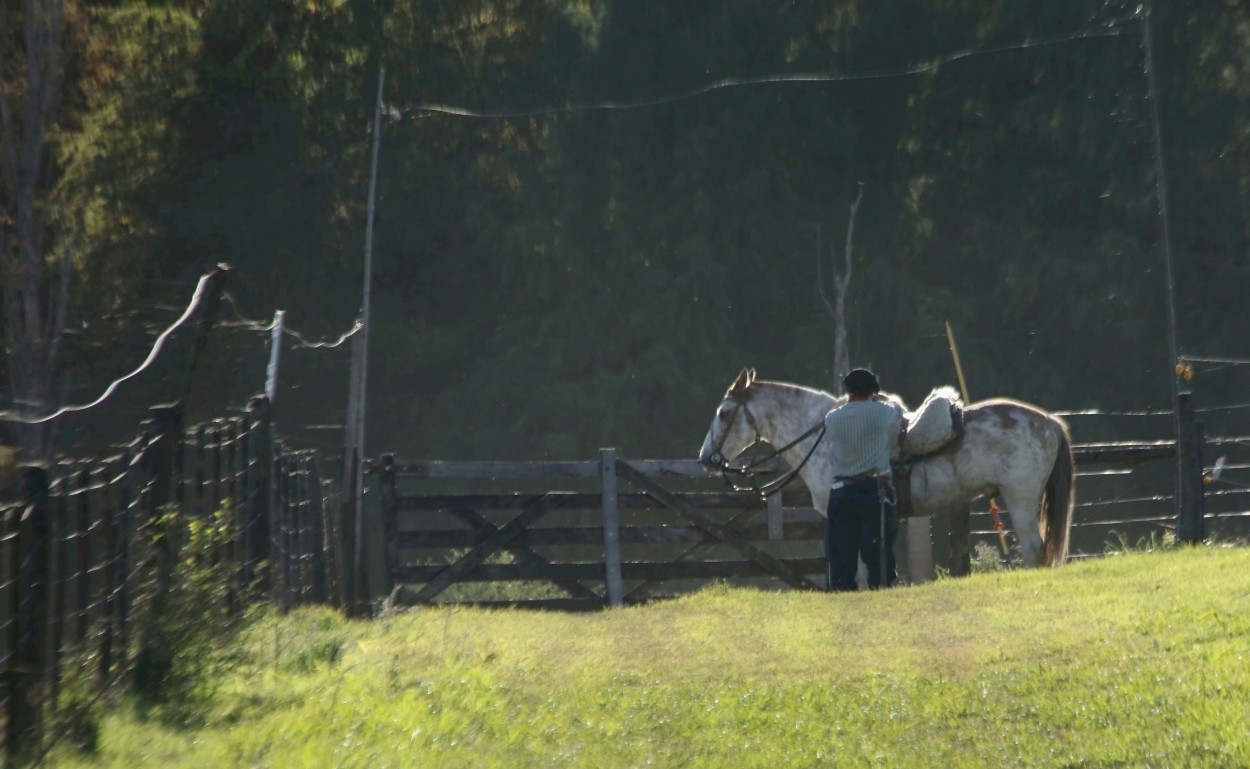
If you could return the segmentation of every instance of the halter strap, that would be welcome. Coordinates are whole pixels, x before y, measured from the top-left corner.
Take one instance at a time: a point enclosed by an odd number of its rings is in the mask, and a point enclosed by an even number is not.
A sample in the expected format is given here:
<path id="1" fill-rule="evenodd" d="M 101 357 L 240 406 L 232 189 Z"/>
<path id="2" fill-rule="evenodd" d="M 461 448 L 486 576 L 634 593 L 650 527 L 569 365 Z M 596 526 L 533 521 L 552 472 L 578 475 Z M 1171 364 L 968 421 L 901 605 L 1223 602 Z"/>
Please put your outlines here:
<path id="1" fill-rule="evenodd" d="M 763 439 L 754 416 L 744 401 L 734 397 L 735 407 L 710 459 L 720 469 L 727 484 L 736 491 L 753 491 L 765 497 L 785 487 L 805 466 L 823 438 L 825 430 L 825 423 L 823 419 L 788 444 L 771 452 L 763 457 L 754 459 L 742 468 L 733 468 L 721 452 L 721 450 L 739 410 L 744 413 L 748 422 L 756 436 L 748 448 L 758 445 Z M 819 431 L 819 435 L 800 463 L 780 478 L 763 485 L 758 484 L 756 468 L 777 457 Z M 737 485 L 730 479 L 731 475 L 742 476 L 751 480 L 751 487 L 742 487 Z"/>

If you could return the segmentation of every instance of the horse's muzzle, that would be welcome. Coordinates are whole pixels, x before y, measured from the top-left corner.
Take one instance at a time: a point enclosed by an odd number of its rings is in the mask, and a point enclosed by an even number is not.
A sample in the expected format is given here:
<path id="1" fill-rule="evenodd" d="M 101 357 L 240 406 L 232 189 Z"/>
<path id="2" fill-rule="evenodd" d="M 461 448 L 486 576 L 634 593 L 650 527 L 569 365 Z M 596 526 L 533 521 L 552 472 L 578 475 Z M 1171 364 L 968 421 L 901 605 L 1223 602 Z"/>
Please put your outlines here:
<path id="1" fill-rule="evenodd" d="M 710 474 L 722 474 L 726 465 L 725 459 L 719 451 L 703 456 L 701 456 L 699 461 L 703 468 Z"/>

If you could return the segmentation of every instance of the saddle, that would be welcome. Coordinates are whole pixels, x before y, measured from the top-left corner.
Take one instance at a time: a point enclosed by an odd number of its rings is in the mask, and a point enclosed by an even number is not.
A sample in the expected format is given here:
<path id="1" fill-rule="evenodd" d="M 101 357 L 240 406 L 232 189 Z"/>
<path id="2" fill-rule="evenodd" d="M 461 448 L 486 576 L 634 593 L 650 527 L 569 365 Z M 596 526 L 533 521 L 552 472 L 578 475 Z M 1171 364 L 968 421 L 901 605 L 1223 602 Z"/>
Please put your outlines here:
<path id="1" fill-rule="evenodd" d="M 905 414 L 896 441 L 892 442 L 892 469 L 898 496 L 898 513 L 900 518 L 913 516 L 910 488 L 910 472 L 914 466 L 962 439 L 964 433 L 963 404 L 958 392 L 953 387 L 944 386 L 934 389 L 916 411 Z"/>

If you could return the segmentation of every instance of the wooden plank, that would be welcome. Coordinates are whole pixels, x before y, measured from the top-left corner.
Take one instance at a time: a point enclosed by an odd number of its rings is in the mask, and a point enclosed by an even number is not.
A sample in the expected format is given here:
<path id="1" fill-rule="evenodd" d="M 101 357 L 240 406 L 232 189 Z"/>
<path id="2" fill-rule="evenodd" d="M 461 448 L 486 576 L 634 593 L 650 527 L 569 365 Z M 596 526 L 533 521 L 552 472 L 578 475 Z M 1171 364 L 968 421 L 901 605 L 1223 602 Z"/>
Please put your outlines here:
<path id="1" fill-rule="evenodd" d="M 397 495 L 395 501 L 397 511 L 426 512 L 461 507 L 502 510 L 525 509 L 541 494 L 537 492 L 515 492 L 517 493 L 478 494 Z M 699 509 L 736 508 L 761 505 L 758 496 L 749 492 L 687 492 L 682 494 Z M 657 507 L 655 500 L 643 493 L 618 492 L 618 508 L 624 510 L 653 509 Z M 600 491 L 592 492 L 571 492 L 565 507 L 571 509 L 600 509 L 602 499 Z"/>
<path id="2" fill-rule="evenodd" d="M 657 525 L 621 526 L 619 539 L 623 545 L 669 544 L 679 543 L 700 544 L 719 544 L 720 539 L 694 526 Z M 488 521 L 486 530 L 447 529 L 411 531 L 401 530 L 398 536 L 399 548 L 461 548 L 475 546 L 485 540 L 495 529 Z M 531 528 L 520 534 L 509 547 L 545 547 L 565 545 L 594 545 L 603 543 L 603 529 L 597 526 L 571 527 Z M 819 541 L 823 539 L 823 519 L 787 524 L 785 541 Z M 765 523 L 740 526 L 732 520 L 725 525 L 732 525 L 747 539 L 754 542 L 769 539 Z M 458 516 L 477 515 L 473 510 L 452 511 Z M 744 511 L 758 515 L 758 510 Z"/>
<path id="3" fill-rule="evenodd" d="M 515 461 L 483 462 L 418 461 L 396 459 L 394 465 L 395 473 L 406 478 L 474 479 L 506 480 L 511 479 L 554 479 L 558 478 L 596 480 L 599 473 L 597 461 L 551 461 L 523 462 Z M 696 460 L 634 460 L 630 464 L 647 477 L 664 477 L 701 479 L 709 477 L 705 468 Z M 786 469 L 785 463 L 775 460 L 759 465 L 764 472 L 780 472 Z"/>
<path id="4" fill-rule="evenodd" d="M 566 501 L 566 497 L 557 495 L 545 495 L 539 501 L 520 513 L 491 536 L 451 565 L 441 569 L 413 598 L 419 602 L 427 602 L 466 574 L 482 564 L 491 554 L 496 552 L 520 534 L 524 529 L 550 511 L 559 507 Z"/>
<path id="5" fill-rule="evenodd" d="M 395 460 L 393 467 L 396 474 L 407 478 L 450 479 L 595 479 L 598 475 L 598 463 L 587 461 L 504 462 L 485 462 L 405 461 Z"/>
<path id="6" fill-rule="evenodd" d="M 816 585 L 787 564 L 762 551 L 733 530 L 711 519 L 682 498 L 672 493 L 630 466 L 627 462 L 618 459 L 617 473 L 631 483 L 651 494 L 660 502 L 699 527 L 718 537 L 779 578 L 788 585 L 797 589 L 817 589 Z"/>
<path id="7" fill-rule="evenodd" d="M 602 598 L 597 596 L 593 599 L 559 598 L 465 601 L 434 602 L 434 605 L 453 605 L 457 607 L 473 607 L 487 609 L 524 609 L 546 611 L 573 612 L 582 611 L 588 612 L 602 610 L 606 605 Z M 411 606 L 418 605 L 412 592 L 401 588 L 394 595 L 394 604 L 398 606 Z"/>
<path id="8" fill-rule="evenodd" d="M 643 581 L 761 577 L 773 577 L 776 573 L 753 560 L 725 561 L 622 562 L 622 578 L 627 581 Z M 518 581 L 589 580 L 601 577 L 603 566 L 600 561 L 591 562 L 536 564 L 509 563 L 479 564 L 458 575 L 457 582 Z M 439 577 L 448 568 L 440 565 L 401 567 L 395 577 L 399 583 L 416 583 L 429 582 Z M 825 571 L 826 559 L 821 556 L 786 560 L 787 568 L 799 574 L 820 574 Z M 414 595 L 414 600 L 425 602 L 419 592 Z"/>
<path id="9" fill-rule="evenodd" d="M 1126 463 L 1172 458 L 1176 456 L 1176 441 L 1159 441 L 1140 443 L 1112 443 L 1088 444 L 1073 446 L 1074 461 L 1078 465 L 1119 462 Z"/>

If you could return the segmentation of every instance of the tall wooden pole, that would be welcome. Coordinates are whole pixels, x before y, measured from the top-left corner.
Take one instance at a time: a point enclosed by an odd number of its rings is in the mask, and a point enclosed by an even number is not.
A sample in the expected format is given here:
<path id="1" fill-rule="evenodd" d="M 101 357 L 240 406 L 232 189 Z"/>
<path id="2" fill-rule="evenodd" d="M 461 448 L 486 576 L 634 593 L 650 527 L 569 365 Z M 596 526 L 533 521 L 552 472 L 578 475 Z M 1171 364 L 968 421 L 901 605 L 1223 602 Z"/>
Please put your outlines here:
<path id="1" fill-rule="evenodd" d="M 1186 435 L 1181 415 L 1182 406 L 1180 384 L 1171 367 L 1179 365 L 1178 336 L 1174 294 L 1175 290 L 1171 244 L 1170 210 L 1168 204 L 1166 166 L 1160 116 L 1159 97 L 1151 29 L 1152 3 L 1146 2 L 1142 11 L 1144 61 L 1151 112 L 1156 173 L 1156 188 L 1159 210 L 1166 283 L 1165 304 L 1167 311 L 1169 351 L 1171 359 L 1169 366 L 1174 427 L 1177 443 L 1177 516 L 1182 517 L 1186 514 L 1183 501 L 1186 469 L 1183 446 Z"/>
<path id="2" fill-rule="evenodd" d="M 352 381 L 349 396 L 347 439 L 344 460 L 352 464 L 345 476 L 351 479 L 349 487 L 344 487 L 344 497 L 350 496 L 354 510 L 353 572 L 355 579 L 354 592 L 359 602 L 368 603 L 368 589 L 361 583 L 366 572 L 364 567 L 366 526 L 364 521 L 363 478 L 362 465 L 365 454 L 366 436 L 368 348 L 371 314 L 372 260 L 378 163 L 381 134 L 385 67 L 380 65 L 376 96 L 367 205 L 365 250 L 360 329 L 357 348 L 353 356 Z M 356 610 L 364 608 L 358 603 Z"/>
<path id="3" fill-rule="evenodd" d="M 282 338 L 284 327 L 285 310 L 276 310 L 272 325 L 270 358 L 268 363 L 266 377 L 265 394 L 271 405 L 275 401 L 277 388 Z"/>

